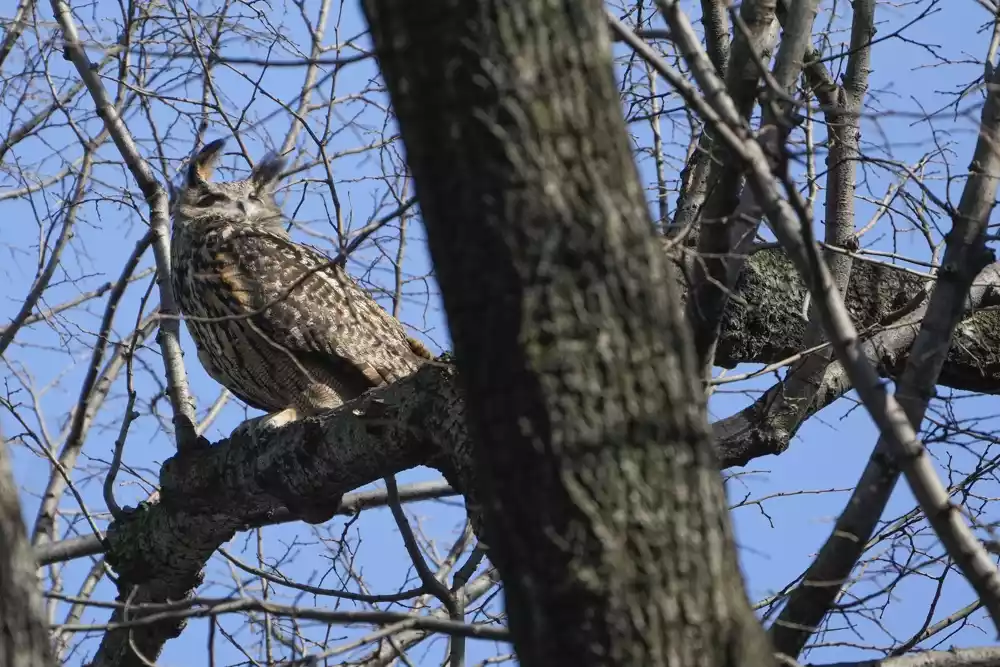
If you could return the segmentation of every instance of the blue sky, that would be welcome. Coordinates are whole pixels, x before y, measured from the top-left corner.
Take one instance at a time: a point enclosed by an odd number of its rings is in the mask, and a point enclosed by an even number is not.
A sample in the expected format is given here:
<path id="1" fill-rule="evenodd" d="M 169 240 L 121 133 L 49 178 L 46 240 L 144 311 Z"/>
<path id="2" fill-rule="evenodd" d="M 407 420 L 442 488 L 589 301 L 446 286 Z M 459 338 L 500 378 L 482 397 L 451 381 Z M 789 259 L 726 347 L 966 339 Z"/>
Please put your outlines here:
<path id="1" fill-rule="evenodd" d="M 771 595 L 805 568 L 822 543 L 877 438 L 869 417 L 849 399 L 843 399 L 803 426 L 787 453 L 754 461 L 728 483 L 732 501 L 778 495 L 760 506 L 744 506 L 733 513 L 748 590 L 754 602 Z M 874 46 L 869 112 L 862 127 L 866 151 L 913 163 L 934 139 L 947 145 L 949 163 L 958 170 L 969 163 L 982 94 L 973 92 L 958 106 L 974 111 L 967 117 L 939 113 L 930 124 L 915 117 L 922 110 L 938 110 L 981 71 L 990 33 L 977 31 L 988 17 L 974 0 L 944 0 L 933 16 L 906 29 L 904 40 L 891 39 Z M 398 168 L 400 147 L 358 151 L 395 133 L 382 125 L 382 111 L 357 97 L 370 88 L 375 66 L 368 62 L 346 67 L 323 85 L 324 94 L 337 100 L 329 117 L 324 109 L 311 113 L 310 127 L 329 136 L 327 155 L 343 154 L 330 162 L 346 230 L 356 230 L 396 207 L 385 195 L 386 183 L 372 180 L 390 163 Z M 74 239 L 44 303 L 56 305 L 117 276 L 130 250 L 146 229 L 145 208 L 131 178 L 124 179 L 120 159 L 110 143 L 100 149 L 96 189 L 115 201 L 87 201 Z M 50 327 L 38 325 L 22 331 L 4 369 L 11 400 L 40 405 L 46 429 L 57 435 L 75 401 L 104 303 L 99 301 Z M 266 557 L 291 560 L 286 574 L 334 588 L 337 579 L 324 575 L 343 532 L 361 540 L 353 560 L 372 592 L 393 591 L 412 577 L 398 533 L 387 510 L 367 511 L 347 528 L 341 517 L 318 529 L 296 524 L 263 529 Z M 41 222 L 72 189 L 71 179 L 45 196 L 0 201 L 0 275 L 9 284 L 0 303 L 0 322 L 12 318 L 31 283 Z M 116 495 L 120 505 L 144 499 L 162 461 L 173 454 L 171 442 L 148 408 L 162 381 L 162 367 L 151 340 L 135 370 L 143 416 L 133 425 L 124 461 L 133 469 L 120 475 Z M 883 615 L 823 638 L 834 645 L 805 656 L 811 662 L 847 661 L 862 654 L 845 643 L 879 647 L 918 630 L 937 582 L 927 577 L 909 577 L 897 588 Z M 252 99 L 238 130 L 253 160 L 281 141 L 290 123 L 288 113 L 223 64 L 215 69 L 223 105 L 234 117 Z M 406 229 L 406 285 L 401 318 L 436 350 L 448 348 L 447 331 L 434 293 L 419 220 L 409 220 Z M 305 227 L 296 237 L 322 247 L 336 232 L 325 171 L 315 168 L 295 176 L 283 197 L 284 209 Z M 110 457 L 124 403 L 124 384 L 120 379 L 89 436 L 75 478 L 89 508 L 102 513 L 100 469 Z M 17 167 L 51 175 L 80 150 L 72 131 L 62 124 L 20 144 L 8 160 Z M 166 178 L 172 180 L 191 149 L 194 123 L 175 109 L 194 110 L 191 104 L 175 100 L 150 106 L 169 160 Z M 351 260 L 349 269 L 370 284 L 391 289 L 398 228 L 388 228 Z M 464 515 L 453 503 L 431 502 L 407 506 L 441 553 L 447 551 Z M 240 21 L 246 35 L 226 41 L 225 55 L 264 57 L 265 49 L 250 44 L 251 33 L 269 22 L 292 42 L 304 43 L 301 20 L 269 13 Z M 17 478 L 28 491 L 22 498 L 26 519 L 33 521 L 49 466 L 27 447 L 14 447 Z M 192 622 L 181 638 L 168 643 L 158 665 L 205 664 L 206 622 Z M 259 83 L 268 94 L 294 106 L 304 73 L 301 68 L 270 68 Z M 717 393 L 709 404 L 713 419 L 727 416 L 747 404 L 773 377 L 726 387 L 746 393 Z M 192 388 L 203 413 L 221 391 L 198 365 L 185 330 L 183 337 Z M 920 256 L 921 241 L 911 233 L 892 236 L 886 222 L 864 239 L 873 248 Z M 117 36 L 118 4 L 100 0 L 79 17 L 109 41 Z M 973 600 L 970 588 L 953 574 L 942 589 L 934 620 L 949 614 Z M 149 278 L 130 287 L 115 319 L 115 330 L 120 336 L 132 331 Z M 955 404 L 958 418 L 977 420 L 976 429 L 990 431 L 994 399 L 970 396 Z M 234 593 L 230 566 L 217 556 L 208 569 L 203 595 L 221 596 Z M 878 6 L 879 36 L 890 33 L 927 5 Z M 174 81 L 175 71 L 165 63 L 149 87 L 167 88 L 173 97 L 200 99 L 201 89 Z M 233 400 L 206 434 L 212 440 L 222 437 L 250 413 Z M 142 112 L 137 110 L 125 117 L 145 155 L 153 155 L 154 138 Z M 945 646 L 991 643 L 995 634 L 982 622 L 949 638 Z M 986 444 L 971 444 L 934 450 L 966 470 Z M 356 2 L 343 5 L 338 39 L 364 32 Z M 860 193 L 878 199 L 889 182 L 883 172 L 859 171 Z M 256 534 L 239 534 L 225 549 L 251 563 L 256 558 Z M 70 85 L 77 76 L 59 57 L 47 59 L 57 89 Z M 909 490 L 901 483 L 884 518 L 894 518 L 914 506 Z M 412 652 L 416 664 L 435 664 L 445 644 L 440 639 Z M 91 563 L 86 559 L 68 565 L 62 575 L 70 595 Z M 957 202 L 962 182 L 947 184 L 941 167 L 929 187 Z M 469 663 L 509 649 L 471 641 Z M 665 140 L 684 147 L 686 126 L 681 118 L 675 127 L 664 121 Z M 239 662 L 239 654 L 220 638 L 216 643 L 220 664 Z M 233 135 L 212 113 L 206 140 Z M 414 470 L 397 476 L 400 483 L 437 477 L 432 471 Z M 21 430 L 6 412 L 0 414 L 0 426 L 7 437 Z M 246 173 L 246 161 L 228 154 L 222 166 Z M 274 58 L 294 58 L 287 43 L 276 45 Z M 874 209 L 859 201 L 857 217 L 861 225 Z M 168 424 L 169 407 L 159 399 L 154 409 Z M 96 134 L 98 121 L 77 122 L 85 133 Z M 247 637 L 234 616 L 222 625 Z M 935 52 L 959 62 L 932 66 Z M 639 142 L 648 142 L 648 129 L 632 125 Z M 112 599 L 113 588 L 103 581 L 97 596 Z M 103 622 L 105 611 L 85 614 L 83 621 Z M 333 605 L 332 600 L 304 598 L 298 604 Z M 646 182 L 653 182 L 650 163 L 639 163 Z M 238 65 L 250 77 L 262 76 L 260 68 Z M 10 123 L 10 109 L 0 110 L 0 126 Z M 50 20 L 48 3 L 40 4 L 40 19 Z M 315 151 L 307 134 L 297 145 Z M 23 65 L 16 53 L 4 68 Z M 935 539 L 926 534 L 919 539 L 930 549 Z M 61 506 L 73 510 L 75 501 L 68 495 Z M 96 636 L 83 647 L 89 653 L 96 649 Z M 73 657 L 69 664 L 82 664 L 85 653 Z M 931 221 L 946 231 L 947 219 Z M 331 25 L 326 43 L 336 41 Z M 803 490 L 826 493 L 788 495 Z M 23 385 L 37 389 L 32 398 Z M 141 266 L 152 266 L 149 253 Z"/>

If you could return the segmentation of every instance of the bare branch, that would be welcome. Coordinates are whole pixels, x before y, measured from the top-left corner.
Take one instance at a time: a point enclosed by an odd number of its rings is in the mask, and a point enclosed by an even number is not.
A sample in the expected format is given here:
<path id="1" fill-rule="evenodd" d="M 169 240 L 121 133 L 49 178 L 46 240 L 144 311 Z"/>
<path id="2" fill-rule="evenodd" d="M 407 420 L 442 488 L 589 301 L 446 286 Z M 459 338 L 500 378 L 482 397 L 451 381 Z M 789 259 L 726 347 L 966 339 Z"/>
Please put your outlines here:
<path id="1" fill-rule="evenodd" d="M 811 295 L 823 319 L 823 324 L 849 377 L 882 433 L 879 450 L 892 452 L 926 515 L 954 561 L 978 593 L 995 624 L 1000 628 L 1000 574 L 981 544 L 971 532 L 957 508 L 952 505 L 912 424 L 921 422 L 931 389 L 943 364 L 953 329 L 965 308 L 969 287 L 982 266 L 986 226 L 1000 176 L 1000 96 L 991 91 L 983 111 L 983 124 L 972 167 L 945 256 L 942 279 L 936 287 L 914 351 L 927 351 L 913 356 L 900 385 L 900 395 L 908 411 L 888 391 L 871 364 L 864 357 L 861 344 L 828 269 L 812 239 L 802 237 L 810 232 L 808 212 L 794 209 L 780 197 L 775 179 L 771 176 L 764 151 L 754 140 L 735 134 L 741 121 L 731 102 L 718 95 L 708 101 L 720 120 L 734 130 L 724 135 L 748 166 L 748 177 L 768 218 L 769 224 L 808 283 Z M 690 24 L 674 4 L 667 20 L 697 79 L 706 90 L 719 90 L 718 80 L 691 30 Z"/>
<path id="2" fill-rule="evenodd" d="M 13 319 L 0 333 L 0 358 L 19 330 L 29 318 L 38 301 L 48 286 L 61 260 L 63 251 L 72 236 L 78 209 L 87 191 L 93 160 L 93 152 L 88 147 L 85 151 L 83 164 L 77 179 L 72 200 L 64 211 L 61 231 L 48 257 L 45 267 L 37 276 L 17 315 Z"/>
<path id="3" fill-rule="evenodd" d="M 324 507 L 348 491 L 384 477 L 387 470 L 398 472 L 420 464 L 440 466 L 454 486 L 464 492 L 472 470 L 462 456 L 467 439 L 463 418 L 464 407 L 454 383 L 454 371 L 446 366 L 428 365 L 411 377 L 371 392 L 331 412 L 267 432 L 254 443 L 248 435 L 223 441 L 209 448 L 177 456 L 163 463 L 159 504 L 144 504 L 108 528 L 108 561 L 119 572 L 119 589 L 125 591 L 133 590 L 131 618 L 137 617 L 145 604 L 187 599 L 199 582 L 202 568 L 214 551 L 238 531 L 267 524 L 281 509 Z M 108 632 L 95 659 L 95 665 L 141 665 L 130 645 L 134 644 L 142 655 L 153 659 L 179 628 L 174 622 Z M 285 514 L 287 520 L 302 519 L 301 515 Z M 359 496 L 355 508 L 366 502 Z M 112 623 L 122 620 L 117 611 Z"/>
<path id="4" fill-rule="evenodd" d="M 107 302 L 99 331 L 91 353 L 90 363 L 82 384 L 67 437 L 59 455 L 59 465 L 66 470 L 72 470 L 83 446 L 88 418 L 92 418 L 94 411 L 87 411 L 108 345 L 115 313 L 131 277 L 152 239 L 152 234 L 147 234 L 137 243 L 133 252 L 127 260 Z M 66 487 L 65 476 L 53 470 L 37 514 L 32 535 L 32 544 L 36 546 L 52 540 L 55 528 L 56 510 Z"/>
<path id="5" fill-rule="evenodd" d="M 72 62 L 94 101 L 97 110 L 129 170 L 135 179 L 150 208 L 150 227 L 157 267 L 161 313 L 168 316 L 161 325 L 158 339 L 161 349 L 174 416 L 178 450 L 188 450 L 199 440 L 195 434 L 194 400 L 189 390 L 179 340 L 179 320 L 169 318 L 178 312 L 171 285 L 168 221 L 169 216 L 166 191 L 156 179 L 149 165 L 139 153 L 130 133 L 107 95 L 80 42 L 67 0 L 51 0 L 52 9 L 63 33 L 66 54 Z"/>
<path id="6" fill-rule="evenodd" d="M 37 545 L 34 549 L 35 558 L 39 565 L 45 565 L 103 553 L 107 547 L 95 535 L 81 537 Z M 340 516 L 353 516 L 364 510 L 387 506 L 388 502 L 388 495 L 385 489 L 356 492 L 344 495 L 336 514 Z M 447 482 L 438 481 L 409 484 L 398 489 L 401 502 L 413 502 L 450 497 L 459 494 Z M 283 508 L 276 508 L 266 520 L 260 523 L 262 527 L 300 520 Z"/>
<path id="7" fill-rule="evenodd" d="M 0 45 L 0 68 L 1 68 L 27 24 L 27 18 L 32 13 L 34 6 L 34 0 L 20 0 L 16 9 L 12 20 L 6 29 L 3 41 Z"/>
<path id="8" fill-rule="evenodd" d="M 62 625 L 57 627 L 61 633 L 88 632 L 99 630 L 112 631 L 148 627 L 155 624 L 172 623 L 191 618 L 198 618 L 252 610 L 263 611 L 271 614 L 330 623 L 400 624 L 399 629 L 414 628 L 439 631 L 451 635 L 506 641 L 509 636 L 506 630 L 486 625 L 474 625 L 436 618 L 396 612 L 340 611 L 303 607 L 294 607 L 250 599 L 208 599 L 194 598 L 180 602 L 144 605 L 141 616 L 120 621 L 113 621 L 107 624 L 77 625 Z M 90 606 L 109 607 L 127 611 L 129 605 L 100 603 L 92 601 L 80 601 Z"/>
<path id="9" fill-rule="evenodd" d="M 946 651 L 934 651 L 920 652 L 910 655 L 863 661 L 819 664 L 809 667 L 995 667 L 1000 661 L 1000 648 L 994 647 L 983 647 L 980 648 L 954 649 Z"/>

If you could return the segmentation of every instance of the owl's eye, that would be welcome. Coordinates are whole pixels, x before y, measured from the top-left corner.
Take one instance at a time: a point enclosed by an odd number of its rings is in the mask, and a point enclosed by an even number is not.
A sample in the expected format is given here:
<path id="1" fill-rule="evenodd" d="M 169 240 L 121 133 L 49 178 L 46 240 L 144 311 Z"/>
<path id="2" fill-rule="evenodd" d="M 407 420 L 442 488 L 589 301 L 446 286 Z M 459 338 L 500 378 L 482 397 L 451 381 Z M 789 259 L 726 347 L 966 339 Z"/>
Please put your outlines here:
<path id="1" fill-rule="evenodd" d="M 199 198 L 198 205 L 203 206 L 211 206 L 226 201 L 227 197 L 223 195 L 214 193 L 208 193 Z"/>
<path id="2" fill-rule="evenodd" d="M 256 193 L 252 193 L 249 195 L 249 199 L 256 202 L 262 202 L 262 198 Z"/>

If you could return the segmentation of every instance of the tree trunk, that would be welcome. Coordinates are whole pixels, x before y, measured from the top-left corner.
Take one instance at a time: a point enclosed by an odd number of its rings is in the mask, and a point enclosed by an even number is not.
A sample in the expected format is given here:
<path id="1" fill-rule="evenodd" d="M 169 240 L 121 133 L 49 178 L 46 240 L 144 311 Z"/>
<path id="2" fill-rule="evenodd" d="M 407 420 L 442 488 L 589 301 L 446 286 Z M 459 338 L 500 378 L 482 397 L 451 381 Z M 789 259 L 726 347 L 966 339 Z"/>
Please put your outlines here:
<path id="1" fill-rule="evenodd" d="M 0 437 L 0 667 L 48 667 L 53 664 L 49 637 L 38 592 L 35 561 L 27 540 L 18 497 L 18 490 L 14 481 L 6 443 Z"/>
<path id="2" fill-rule="evenodd" d="M 600 1 L 366 0 L 364 7 L 406 148 L 448 317 L 475 450 L 491 556 L 503 576 L 511 629 L 521 665 L 766 665 L 772 662 L 769 646 L 745 596 L 731 535 L 723 487 L 713 455 L 692 344 L 655 238 L 630 150 L 611 68 L 610 48 Z"/>

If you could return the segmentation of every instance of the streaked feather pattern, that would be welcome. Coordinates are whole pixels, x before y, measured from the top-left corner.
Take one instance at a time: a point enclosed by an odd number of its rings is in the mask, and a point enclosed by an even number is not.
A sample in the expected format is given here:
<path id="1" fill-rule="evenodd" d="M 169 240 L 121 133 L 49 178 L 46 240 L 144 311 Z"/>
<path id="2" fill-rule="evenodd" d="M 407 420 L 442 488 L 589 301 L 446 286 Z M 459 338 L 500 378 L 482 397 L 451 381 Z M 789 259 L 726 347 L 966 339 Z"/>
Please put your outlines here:
<path id="1" fill-rule="evenodd" d="M 284 220 L 269 191 L 281 169 L 267 163 L 244 181 L 211 184 L 207 179 L 213 143 L 194 158 L 186 183 L 174 206 L 171 246 L 174 290 L 202 363 L 209 375 L 250 406 L 273 413 L 293 408 L 300 414 L 310 414 L 338 406 L 381 384 L 393 382 L 414 372 L 429 356 L 423 346 L 407 337 L 401 323 L 388 313 L 340 267 L 316 249 L 291 241 L 282 224 Z"/>

